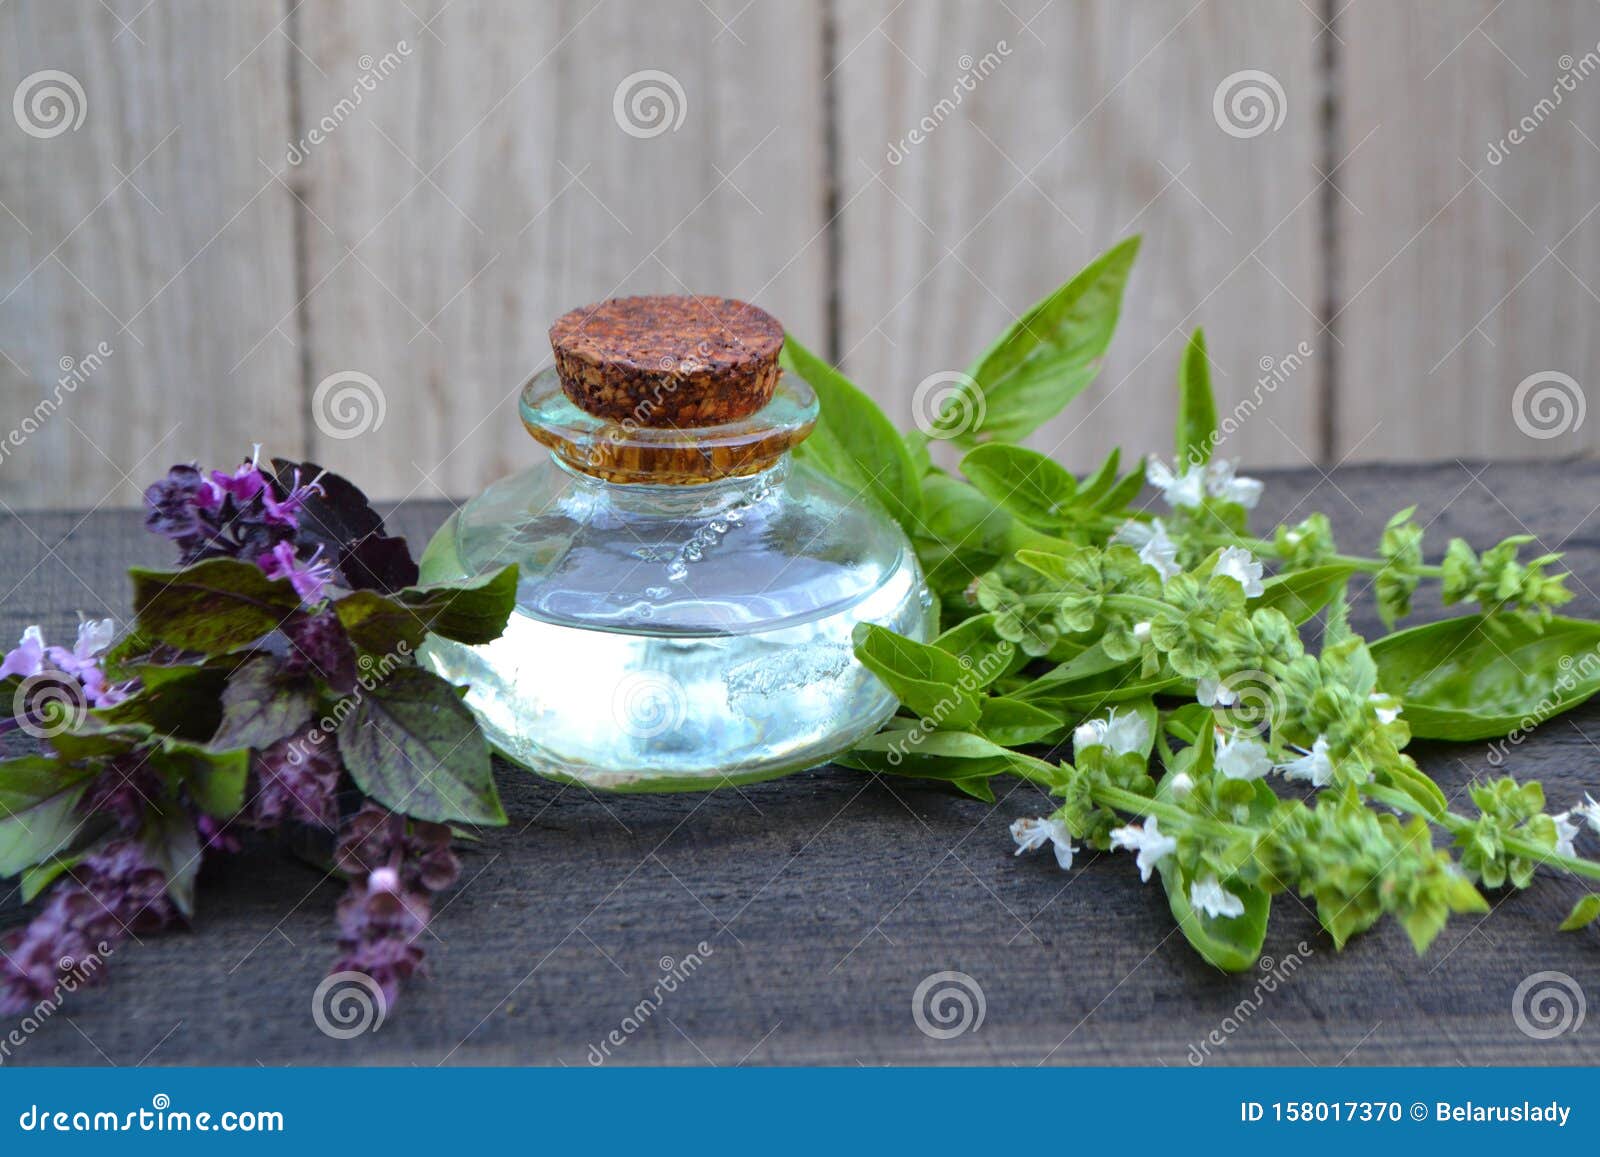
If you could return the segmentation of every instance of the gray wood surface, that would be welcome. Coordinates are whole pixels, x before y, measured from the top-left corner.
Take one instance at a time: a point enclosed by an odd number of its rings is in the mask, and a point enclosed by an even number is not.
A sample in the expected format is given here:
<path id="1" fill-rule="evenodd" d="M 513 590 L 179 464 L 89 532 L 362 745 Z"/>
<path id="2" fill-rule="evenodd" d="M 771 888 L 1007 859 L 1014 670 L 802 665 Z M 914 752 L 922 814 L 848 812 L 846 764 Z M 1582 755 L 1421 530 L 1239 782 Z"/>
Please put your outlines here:
<path id="1" fill-rule="evenodd" d="M 1582 422 L 1587 397 L 1600 377 L 1600 275 L 1600 7 L 1571 0 L 1532 4 L 1397 4 L 1382 0 L 1355 0 L 1341 7 L 1338 92 L 1341 190 L 1335 222 L 1341 281 L 1333 327 L 1343 343 L 1334 455 L 1407 461 L 1446 453 L 1522 457 L 1570 455 L 1594 449 L 1596 422 Z M 1561 383 L 1542 418 L 1529 393 L 1515 406 L 1516 389 L 1530 374 L 1563 373 L 1578 386 Z"/>
<path id="2" fill-rule="evenodd" d="M 168 455 L 222 459 L 261 439 L 277 452 L 324 457 L 391 498 L 468 494 L 524 458 L 513 395 L 547 356 L 544 331 L 559 311 L 611 293 L 696 289 L 750 296 L 845 366 L 902 419 L 927 375 L 959 370 L 1018 312 L 1128 231 L 1147 236 L 1120 333 L 1097 386 L 1035 440 L 1079 465 L 1116 442 L 1133 451 L 1166 446 L 1165 402 L 1185 333 L 1207 326 L 1224 413 L 1249 407 L 1226 452 L 1260 464 L 1439 458 L 1461 453 L 1556 459 L 1593 449 L 1593 420 L 1551 438 L 1529 437 L 1510 419 L 1513 390 L 1532 373 L 1568 374 L 1573 403 L 1600 378 L 1596 330 L 1600 135 L 1593 76 L 1600 16 L 1586 0 L 1247 3 L 1243 0 L 918 0 L 584 0 L 531 6 L 503 0 L 248 0 L 12 0 L 0 5 L 0 99 L 44 69 L 70 73 L 86 93 L 80 128 L 41 140 L 7 119 L 0 134 L 0 438 L 104 339 L 115 351 L 0 468 L 0 502 L 67 507 L 134 501 L 131 466 L 164 438 Z M 650 71 L 669 75 L 682 97 L 664 85 L 672 129 L 631 136 L 613 116 L 619 86 Z M 1269 75 L 1272 128 L 1230 136 L 1214 110 L 1218 87 L 1250 71 Z M 1485 152 L 1553 90 L 1564 53 L 1585 76 L 1499 166 Z M 937 126 L 896 165 L 887 153 L 927 116 Z M 328 120 L 325 141 L 299 149 Z"/>
<path id="3" fill-rule="evenodd" d="M 1456 920 L 1420 960 L 1397 927 L 1385 926 L 1337 953 L 1294 899 L 1279 899 L 1266 950 L 1278 963 L 1303 954 L 1290 977 L 1246 1016 L 1237 1009 L 1256 994 L 1257 977 L 1222 976 L 1200 961 L 1177 935 L 1158 887 L 1140 885 L 1127 856 L 1094 857 L 1063 874 L 1047 854 L 1014 859 L 1006 825 L 1050 806 L 1033 788 L 1007 782 L 993 807 L 927 787 L 827 769 L 714 795 L 600 797 L 501 768 L 510 826 L 466 849 L 464 882 L 435 920 L 434 979 L 412 986 L 380 1031 L 345 1042 L 325 1038 L 311 1021 L 311 995 L 333 956 L 332 910 L 340 890 L 300 862 L 263 848 L 221 864 L 202 882 L 198 926 L 119 951 L 109 988 L 80 995 L 13 1055 L 16 1064 L 544 1063 L 577 1065 L 650 994 L 665 957 L 680 962 L 704 940 L 713 951 L 607 1063 L 720 1064 L 1189 1064 L 1189 1049 L 1233 1016 L 1240 1022 L 1207 1063 L 1366 1064 L 1593 1063 L 1600 1059 L 1600 1021 L 1547 1042 L 1527 1038 L 1512 1020 L 1512 991 L 1530 973 L 1560 970 L 1600 997 L 1598 932 L 1556 932 L 1579 887 L 1544 876 L 1481 919 Z M 1481 543 L 1523 530 L 1570 554 L 1579 615 L 1600 616 L 1600 534 L 1595 521 L 1600 465 L 1491 466 L 1461 464 L 1271 473 L 1261 521 L 1325 509 L 1346 547 L 1368 548 L 1396 504 L 1417 500 L 1433 555 L 1455 534 Z M 64 631 L 79 611 L 126 606 L 125 564 L 167 562 L 165 545 L 140 531 L 131 512 L 0 517 L 0 638 L 36 621 Z M 1600 787 L 1600 705 L 1548 721 L 1511 755 L 1509 770 L 1544 780 L 1554 802 Z M 946 1041 L 926 1037 L 912 1021 L 912 993 L 927 976 L 954 969 L 970 975 L 985 994 L 982 1026 Z M 1428 745 L 1413 751 L 1453 797 L 1476 775 L 1492 774 L 1485 745 Z M 411 536 L 427 535 L 450 509 L 439 502 L 406 505 L 394 523 Z"/>

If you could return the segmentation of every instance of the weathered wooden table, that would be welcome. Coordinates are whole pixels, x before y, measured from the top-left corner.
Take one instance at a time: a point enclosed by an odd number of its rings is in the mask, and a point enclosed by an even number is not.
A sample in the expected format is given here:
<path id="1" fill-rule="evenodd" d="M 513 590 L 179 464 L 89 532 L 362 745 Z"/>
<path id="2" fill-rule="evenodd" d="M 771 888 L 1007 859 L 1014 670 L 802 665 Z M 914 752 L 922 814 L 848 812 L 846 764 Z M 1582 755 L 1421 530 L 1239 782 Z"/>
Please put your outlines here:
<path id="1" fill-rule="evenodd" d="M 909 782 L 882 782 L 834 768 L 713 795 L 603 797 L 501 768 L 509 826 L 465 850 L 463 883 L 433 922 L 433 979 L 412 985 L 380 1031 L 349 1040 L 328 1039 L 312 1022 L 311 995 L 334 956 L 332 910 L 341 889 L 301 862 L 264 847 L 218 865 L 201 885 L 199 926 L 120 949 L 107 987 L 79 994 L 8 1063 L 163 1064 L 588 1064 L 614 1029 L 624 1037 L 606 1064 L 1184 1064 L 1215 1029 L 1208 1063 L 1369 1064 L 1595 1063 L 1600 1060 L 1600 1014 L 1555 1040 L 1531 1040 L 1512 1019 L 1512 991 L 1529 974 L 1557 969 L 1600 997 L 1598 933 L 1555 931 L 1580 887 L 1549 877 L 1480 918 L 1456 919 L 1425 958 L 1415 956 L 1399 928 L 1386 925 L 1338 953 L 1292 896 L 1278 900 L 1266 949 L 1288 978 L 1267 993 L 1256 976 L 1225 976 L 1204 965 L 1175 931 L 1158 885 L 1142 886 L 1126 857 L 1088 857 L 1064 874 L 1046 852 L 1015 860 L 1006 825 L 1050 806 L 1032 786 L 1006 781 L 993 807 Z M 1461 464 L 1272 472 L 1258 523 L 1326 510 L 1347 549 L 1369 551 L 1392 510 L 1416 499 L 1433 556 L 1456 534 L 1482 545 L 1522 531 L 1569 555 L 1577 615 L 1600 616 L 1600 463 L 1531 466 Z M 165 543 L 144 534 L 134 511 L 0 517 L 0 637 L 13 640 L 28 622 L 68 631 L 77 613 L 126 615 L 125 565 L 170 563 Z M 1543 724 L 1510 758 L 1510 770 L 1543 780 L 1559 805 L 1600 784 L 1600 704 Z M 983 992 L 982 1025 L 947 1040 L 925 1035 L 912 1018 L 913 991 L 940 971 L 966 972 Z M 1452 796 L 1490 768 L 1486 745 L 1417 744 L 1414 753 Z M 419 543 L 449 509 L 430 502 L 403 507 L 392 523 Z M 657 980 L 705 942 L 710 950 L 690 976 L 650 1009 Z M 1375 617 L 1364 603 L 1357 625 L 1376 634 Z"/>

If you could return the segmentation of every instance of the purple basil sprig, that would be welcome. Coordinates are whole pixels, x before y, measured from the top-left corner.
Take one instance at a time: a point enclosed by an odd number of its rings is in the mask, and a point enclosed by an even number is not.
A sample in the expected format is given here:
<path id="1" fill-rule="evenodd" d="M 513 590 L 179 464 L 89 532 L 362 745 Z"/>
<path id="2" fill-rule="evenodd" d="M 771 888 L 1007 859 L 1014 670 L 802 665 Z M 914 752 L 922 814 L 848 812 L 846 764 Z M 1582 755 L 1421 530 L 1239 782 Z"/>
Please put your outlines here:
<path id="1" fill-rule="evenodd" d="M 111 619 L 82 624 L 74 647 L 49 646 L 36 626 L 0 662 L 0 677 L 39 685 L 38 705 L 22 694 L 19 717 L 0 721 L 0 732 L 30 724 L 55 752 L 0 762 L 0 784 L 26 815 L 0 816 L 0 825 L 31 822 L 26 841 L 0 841 L 0 875 L 30 867 L 19 846 L 36 860 L 27 889 L 52 889 L 31 924 L 0 941 L 0 1010 L 23 1009 L 49 997 L 83 960 L 107 955 L 129 935 L 190 918 L 196 876 L 206 859 L 241 850 L 249 833 L 308 827 L 332 840 L 332 869 L 350 882 L 338 909 L 339 971 L 362 970 L 391 1002 L 405 981 L 424 972 L 422 943 L 436 895 L 459 876 L 448 823 L 503 823 L 484 743 L 456 688 L 415 664 L 414 650 L 430 630 L 469 644 L 492 640 L 515 604 L 515 569 L 457 587 L 414 588 L 419 574 L 402 537 L 392 536 L 359 488 L 314 464 L 274 461 L 271 473 L 260 466 L 260 448 L 231 472 L 177 464 L 145 492 L 146 526 L 176 544 L 183 571 L 133 570 L 137 617 L 132 633 L 114 646 Z M 428 761 L 441 735 L 450 754 L 448 795 L 431 782 Z"/>

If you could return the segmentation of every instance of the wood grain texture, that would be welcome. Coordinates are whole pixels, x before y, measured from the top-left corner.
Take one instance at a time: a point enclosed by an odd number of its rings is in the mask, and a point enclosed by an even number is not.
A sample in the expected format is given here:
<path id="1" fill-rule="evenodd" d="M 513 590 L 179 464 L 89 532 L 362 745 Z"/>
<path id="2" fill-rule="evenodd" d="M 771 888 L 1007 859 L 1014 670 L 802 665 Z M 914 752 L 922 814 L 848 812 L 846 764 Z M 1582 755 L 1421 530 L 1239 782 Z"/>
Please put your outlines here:
<path id="1" fill-rule="evenodd" d="M 1557 436 L 1531 437 L 1515 422 L 1513 398 L 1520 382 L 1544 370 L 1566 374 L 1591 395 L 1600 377 L 1600 341 L 1594 323 L 1600 303 L 1600 8 L 1571 0 L 1517 6 L 1486 3 L 1431 5 L 1354 0 L 1340 14 L 1342 151 L 1354 150 L 1339 172 L 1344 196 L 1336 208 L 1343 292 L 1335 326 L 1345 343 L 1336 434 L 1337 452 L 1370 459 L 1412 459 L 1459 454 L 1557 458 L 1593 450 L 1596 424 L 1573 425 L 1582 397 L 1567 385 L 1568 421 L 1558 405 L 1543 418 L 1523 406 L 1529 428 Z M 1575 66 L 1588 73 L 1567 92 L 1556 81 Z M 1522 144 L 1507 141 L 1526 116 L 1534 120 Z"/>
<path id="2" fill-rule="evenodd" d="M 299 167 L 306 200 L 311 384 L 348 369 L 371 376 L 385 395 L 385 424 L 355 438 L 332 437 L 313 427 L 312 455 L 353 471 L 378 495 L 465 494 L 539 453 L 515 419 L 515 395 L 528 376 L 551 359 L 546 330 L 556 316 L 578 305 L 629 292 L 716 292 L 758 304 L 801 333 L 820 332 L 824 303 L 821 33 L 816 3 L 757 5 L 689 0 L 643 6 L 582 0 L 561 6 L 463 2 L 414 6 L 420 21 L 392 4 L 312 1 L 299 12 L 305 43 L 321 69 L 303 69 L 303 119 L 314 125 L 357 81 L 363 53 L 378 59 L 404 39 L 413 51 Z M 634 95 L 652 86 L 665 95 L 666 107 L 641 96 L 628 133 L 613 111 L 623 81 L 649 69 L 672 79 L 637 78 L 622 94 L 625 121 Z"/>
<path id="3" fill-rule="evenodd" d="M 215 5 L 192 0 L 154 5 L 21 1 L 0 7 L 0 84 L 8 98 L 40 69 L 68 72 L 84 93 L 81 126 L 41 140 L 22 131 L 7 101 L 0 151 L 0 437 L 19 430 L 25 437 L 0 461 L 0 499 L 11 506 L 125 504 L 138 498 L 138 479 L 173 460 L 198 456 L 221 464 L 248 452 L 250 441 L 270 435 L 279 446 L 300 446 L 299 374 L 293 329 L 273 333 L 272 322 L 293 309 L 294 255 L 289 196 L 257 158 L 278 152 L 288 138 L 287 42 L 273 30 L 283 13 L 269 5 Z"/>
<path id="4" fill-rule="evenodd" d="M 1223 450 L 1256 463 L 1303 464 L 1318 453 L 1317 358 L 1257 395 L 1262 359 L 1282 360 L 1302 341 L 1319 350 L 1316 156 L 1320 95 L 1315 65 L 1317 22 L 1302 5 L 1092 3 L 1014 6 L 991 0 L 904 5 L 880 2 L 839 4 L 836 75 L 840 103 L 843 342 L 846 369 L 907 422 L 917 386 L 927 374 L 964 369 L 1017 315 L 1112 243 L 1135 231 L 1146 236 L 1117 335 L 1100 378 L 1068 413 L 1033 440 L 1080 469 L 1098 462 L 1110 446 L 1171 454 L 1170 414 L 1179 355 L 1190 329 L 1206 324 L 1222 413 L 1248 398 L 1260 403 Z M 1282 126 L 1247 139 L 1227 135 L 1213 116 L 1213 94 L 1223 79 L 1242 69 L 1269 70 L 1283 88 Z M 926 117 L 936 124 L 919 145 L 906 138 Z"/>
<path id="5" fill-rule="evenodd" d="M 463 885 L 442 903 L 429 947 L 435 978 L 413 986 L 378 1033 L 343 1042 L 324 1038 L 310 1019 L 312 993 L 334 954 L 332 916 L 339 889 L 306 865 L 263 847 L 221 864 L 202 881 L 198 927 L 121 949 L 110 988 L 81 994 L 7 1063 L 586 1064 L 596 1046 L 649 996 L 664 965 L 708 945 L 703 964 L 611 1056 L 616 1064 L 937 1063 L 1190 1064 L 1190 1048 L 1237 1017 L 1206 1063 L 1359 1064 L 1598 1063 L 1595 1025 L 1545 1042 L 1524 1037 L 1511 1017 L 1511 992 L 1531 972 L 1559 969 L 1599 993 L 1596 930 L 1564 935 L 1554 930 L 1581 888 L 1546 876 L 1481 919 L 1455 919 L 1425 958 L 1416 957 L 1400 928 L 1387 924 L 1338 953 L 1294 898 L 1277 901 L 1266 953 L 1298 964 L 1275 993 L 1209 969 L 1176 934 L 1159 888 L 1141 885 L 1126 856 L 1090 857 L 1063 874 L 1047 854 L 1015 859 L 1006 825 L 1052 805 L 1027 786 L 1005 782 L 993 807 L 926 787 L 829 769 L 714 795 L 602 797 L 500 768 L 510 826 L 465 849 Z M 1600 536 L 1587 498 L 1600 484 L 1600 463 L 1526 466 L 1358 467 L 1271 473 L 1259 523 L 1324 508 L 1347 549 L 1373 544 L 1395 502 L 1417 499 L 1433 556 L 1453 534 L 1482 543 L 1524 529 L 1570 551 L 1579 615 L 1599 616 Z M 79 576 L 108 604 L 126 606 L 123 564 L 165 562 L 165 544 L 142 532 L 129 512 L 0 519 L 0 584 L 14 591 L 0 602 L 0 636 L 12 637 L 31 621 L 64 631 L 87 600 Z M 1600 704 L 1549 721 L 1512 752 L 1506 770 L 1543 780 L 1556 803 L 1595 787 Z M 944 1042 L 924 1036 L 911 1019 L 912 992 L 927 975 L 963 970 L 984 990 L 983 1027 Z M 1454 798 L 1475 775 L 1493 774 L 1486 746 L 1425 744 L 1412 751 Z M 444 503 L 408 504 L 392 523 L 412 537 L 428 534 L 450 510 Z M 1366 599 L 1356 622 L 1369 633 L 1378 628 Z"/>

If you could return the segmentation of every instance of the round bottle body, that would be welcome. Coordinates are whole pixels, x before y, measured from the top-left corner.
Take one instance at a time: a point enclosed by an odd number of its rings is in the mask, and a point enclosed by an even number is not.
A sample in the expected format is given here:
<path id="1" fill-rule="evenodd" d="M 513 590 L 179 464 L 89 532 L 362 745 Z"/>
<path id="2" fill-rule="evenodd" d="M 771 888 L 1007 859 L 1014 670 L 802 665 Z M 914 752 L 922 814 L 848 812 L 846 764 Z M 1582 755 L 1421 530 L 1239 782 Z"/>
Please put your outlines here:
<path id="1" fill-rule="evenodd" d="M 785 458 L 759 474 L 694 485 L 615 484 L 591 477 L 553 460 L 497 483 L 456 513 L 436 534 L 422 561 L 424 582 L 458 580 L 514 563 L 519 567 L 518 604 L 500 639 L 478 647 L 430 638 L 420 657 L 442 676 L 469 687 L 466 698 L 501 754 L 544 775 L 617 791 L 695 790 L 760 780 L 825 763 L 880 727 L 895 710 L 894 696 L 853 657 L 852 632 L 858 623 L 876 623 L 923 641 L 934 631 L 934 606 L 911 545 L 894 521 L 826 476 Z"/>

